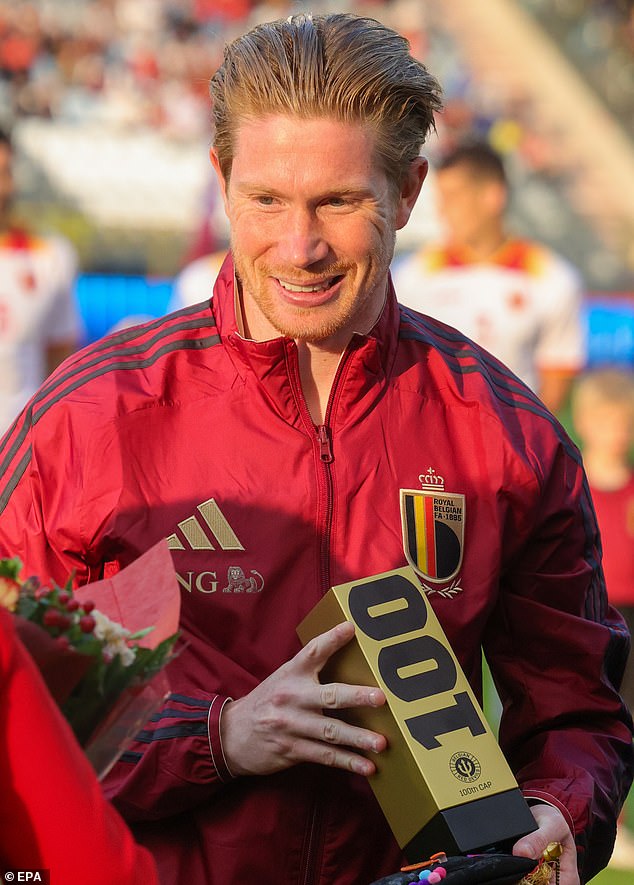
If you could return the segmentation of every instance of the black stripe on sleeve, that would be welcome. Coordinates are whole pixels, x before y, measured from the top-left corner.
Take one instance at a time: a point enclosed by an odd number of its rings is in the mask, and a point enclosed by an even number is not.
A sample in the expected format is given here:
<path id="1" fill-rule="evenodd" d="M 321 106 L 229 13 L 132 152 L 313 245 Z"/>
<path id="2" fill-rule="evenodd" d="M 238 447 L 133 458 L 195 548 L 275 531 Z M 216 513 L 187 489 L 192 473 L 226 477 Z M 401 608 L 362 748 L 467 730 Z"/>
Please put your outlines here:
<path id="1" fill-rule="evenodd" d="M 185 725 L 171 726 L 152 731 L 145 729 L 137 734 L 135 740 L 142 743 L 150 743 L 157 740 L 167 740 L 177 738 L 184 738 L 200 736 L 207 736 L 208 731 L 206 717 L 204 722 L 199 722 Z"/>

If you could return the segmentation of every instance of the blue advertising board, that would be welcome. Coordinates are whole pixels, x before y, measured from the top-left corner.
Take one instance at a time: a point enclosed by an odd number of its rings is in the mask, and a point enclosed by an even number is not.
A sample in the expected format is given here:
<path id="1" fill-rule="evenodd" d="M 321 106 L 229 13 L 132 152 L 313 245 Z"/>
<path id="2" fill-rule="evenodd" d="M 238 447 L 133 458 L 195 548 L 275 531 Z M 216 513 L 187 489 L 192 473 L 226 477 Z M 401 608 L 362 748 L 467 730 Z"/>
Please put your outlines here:
<path id="1" fill-rule="evenodd" d="M 173 280 L 149 278 L 139 275 L 124 276 L 83 274 L 77 280 L 76 294 L 84 324 L 86 343 L 96 340 L 115 328 L 161 316 L 167 311 L 172 293 Z M 614 294 L 597 293 L 587 297 L 584 307 L 584 316 L 588 338 L 588 367 L 607 364 L 634 367 L 634 292 Z"/>
<path id="2" fill-rule="evenodd" d="M 75 291 L 84 328 L 84 342 L 89 343 L 122 326 L 130 325 L 164 315 L 167 311 L 172 292 L 172 280 L 148 278 L 140 275 L 113 275 L 83 274 L 78 277 Z"/>

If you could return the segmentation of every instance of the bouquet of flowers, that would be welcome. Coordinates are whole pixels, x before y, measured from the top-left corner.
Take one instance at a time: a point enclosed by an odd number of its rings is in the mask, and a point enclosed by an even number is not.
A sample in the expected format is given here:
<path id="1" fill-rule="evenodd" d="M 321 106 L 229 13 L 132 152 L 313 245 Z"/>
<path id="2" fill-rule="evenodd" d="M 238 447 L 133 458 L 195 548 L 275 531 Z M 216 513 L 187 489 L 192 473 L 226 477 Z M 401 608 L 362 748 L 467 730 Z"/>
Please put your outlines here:
<path id="1" fill-rule="evenodd" d="M 36 576 L 20 581 L 22 562 L 18 559 L 0 559 L 0 604 L 14 612 L 18 635 L 33 657 L 46 683 L 99 776 L 103 777 L 140 728 L 163 702 L 170 690 L 163 667 L 174 657 L 180 606 L 178 585 L 167 545 L 162 541 L 113 577 L 72 591 L 72 576 L 65 586 L 43 585 Z"/>

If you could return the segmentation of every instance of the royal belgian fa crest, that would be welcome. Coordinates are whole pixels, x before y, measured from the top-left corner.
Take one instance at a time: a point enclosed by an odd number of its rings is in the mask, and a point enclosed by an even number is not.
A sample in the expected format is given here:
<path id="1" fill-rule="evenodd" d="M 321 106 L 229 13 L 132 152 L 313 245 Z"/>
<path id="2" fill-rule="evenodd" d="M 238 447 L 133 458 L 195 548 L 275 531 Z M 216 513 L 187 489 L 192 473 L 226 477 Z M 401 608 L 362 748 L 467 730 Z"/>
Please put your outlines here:
<path id="1" fill-rule="evenodd" d="M 445 492 L 443 478 L 430 467 L 426 474 L 420 476 L 421 490 L 401 489 L 401 513 L 404 550 L 407 560 L 419 575 L 432 582 L 441 583 L 451 580 L 458 572 L 462 562 L 464 542 L 465 495 Z"/>

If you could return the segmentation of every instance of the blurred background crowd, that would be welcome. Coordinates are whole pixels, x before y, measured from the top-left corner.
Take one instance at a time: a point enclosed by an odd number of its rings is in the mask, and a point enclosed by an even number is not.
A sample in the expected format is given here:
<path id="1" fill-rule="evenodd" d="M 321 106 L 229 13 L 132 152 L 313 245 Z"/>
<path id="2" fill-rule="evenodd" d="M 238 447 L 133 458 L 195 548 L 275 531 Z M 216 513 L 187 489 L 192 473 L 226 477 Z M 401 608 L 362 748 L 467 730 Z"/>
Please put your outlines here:
<path id="1" fill-rule="evenodd" d="M 514 182 L 514 212 L 521 226 L 558 248 L 581 268 L 592 291 L 628 290 L 634 275 L 634 156 L 634 20 L 628 0 L 496 0 L 482 5 L 462 0 L 434 4 L 426 0 L 359 0 L 352 2 L 267 0 L 0 0 L 0 126 L 11 128 L 19 156 L 19 189 L 26 214 L 67 234 L 77 247 L 83 271 L 124 272 L 171 276 L 190 254 L 200 225 L 211 213 L 210 237 L 220 246 L 226 233 L 207 159 L 210 119 L 207 84 L 227 39 L 258 22 L 298 11 L 353 11 L 374 15 L 404 33 L 444 86 L 446 107 L 428 155 L 468 132 L 486 137 L 508 159 Z M 419 221 L 398 244 L 406 249 L 433 229 L 433 207 L 429 198 L 421 206 Z"/>
<path id="2" fill-rule="evenodd" d="M 534 238 L 557 252 L 579 271 L 583 289 L 581 309 L 587 344 L 581 373 L 616 370 L 620 377 L 603 379 L 578 398 L 573 416 L 569 401 L 558 410 L 563 422 L 588 453 L 588 465 L 597 468 L 597 502 L 603 490 L 627 490 L 613 519 L 620 544 L 610 556 L 628 564 L 629 573 L 615 580 L 634 580 L 634 483 L 630 461 L 634 445 L 634 10 L 631 0 L 442 0 L 312 0 L 19 0 L 0 0 L 0 130 L 11 134 L 15 200 L 7 227 L 62 238 L 77 259 L 62 259 L 71 276 L 68 293 L 77 308 L 80 324 L 59 321 L 59 341 L 66 349 L 95 339 L 115 327 L 163 314 L 174 302 L 175 279 L 193 260 L 227 250 L 228 229 L 207 155 L 211 138 L 208 80 L 220 61 L 224 42 L 260 22 L 299 12 L 353 12 L 373 16 L 402 33 L 443 86 L 445 109 L 437 121 L 437 132 L 425 148 L 432 171 L 410 224 L 399 234 L 395 262 L 402 261 L 439 236 L 442 226 L 437 204 L 434 168 L 438 158 L 470 137 L 492 147 L 503 160 L 510 186 L 507 224 L 520 237 Z M 0 243 L 13 263 L 0 263 L 0 375 L 9 372 L 16 353 L 3 345 L 3 290 L 9 291 L 8 273 L 20 273 L 10 285 L 35 291 L 29 268 L 13 259 L 25 252 L 25 240 L 14 234 Z M 609 439 L 596 441 L 586 417 L 602 403 L 615 406 L 600 422 Z M 634 615 L 634 588 L 622 605 Z M 628 858 L 634 868 L 634 846 Z"/>

